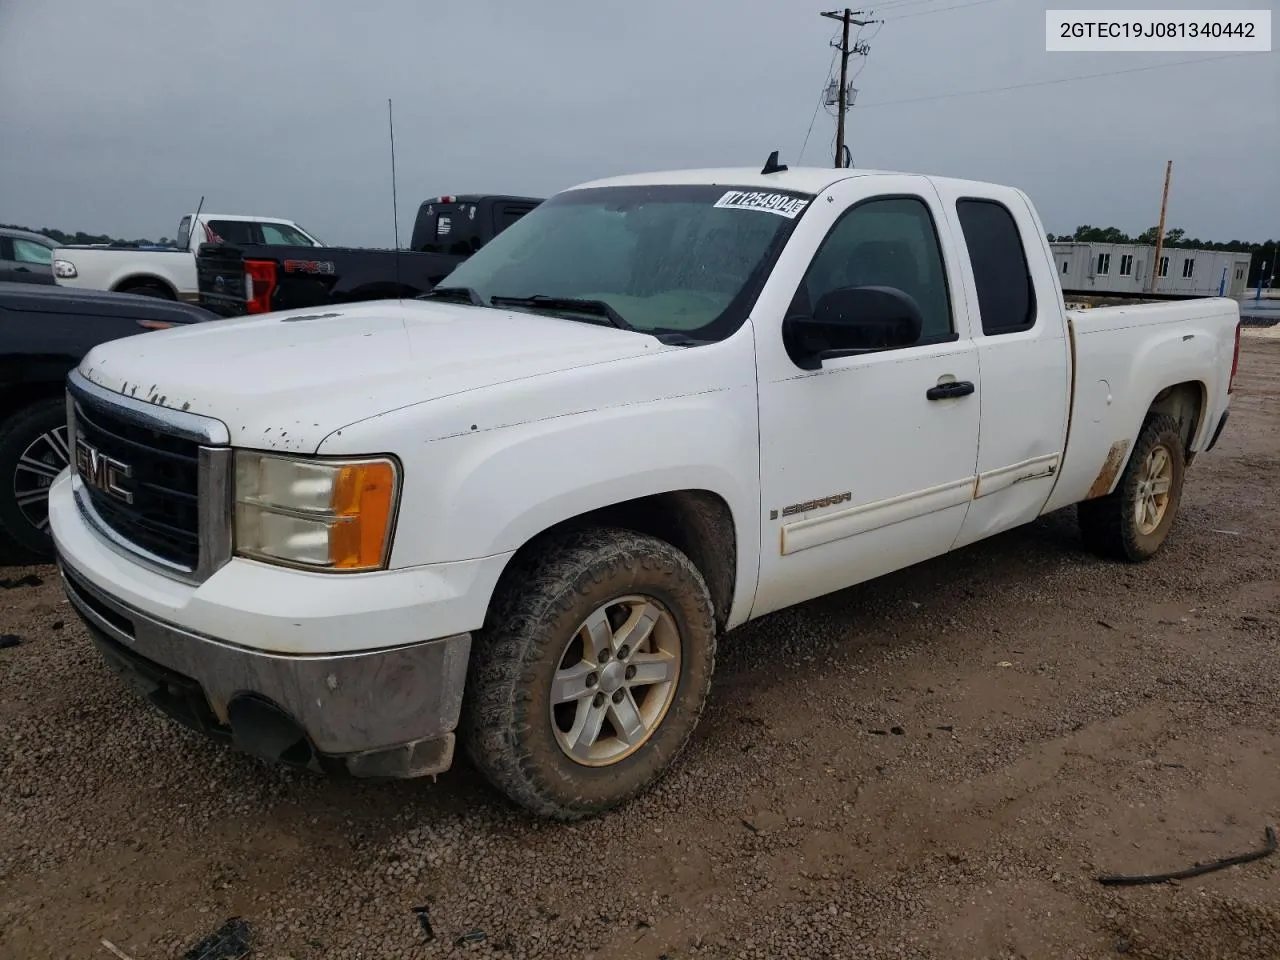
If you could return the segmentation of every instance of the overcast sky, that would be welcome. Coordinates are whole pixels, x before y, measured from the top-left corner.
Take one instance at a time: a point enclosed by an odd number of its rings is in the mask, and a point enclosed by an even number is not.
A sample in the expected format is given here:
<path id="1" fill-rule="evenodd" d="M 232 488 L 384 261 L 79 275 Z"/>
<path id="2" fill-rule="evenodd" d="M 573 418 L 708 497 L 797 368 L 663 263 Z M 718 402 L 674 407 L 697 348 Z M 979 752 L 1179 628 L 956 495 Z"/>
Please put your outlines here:
<path id="1" fill-rule="evenodd" d="M 0 0 L 0 221 L 133 237 L 174 236 L 178 219 L 205 196 L 205 210 L 292 217 L 330 243 L 390 245 L 392 232 L 386 97 L 394 97 L 401 238 L 406 243 L 419 199 L 443 193 L 496 192 L 541 195 L 599 176 L 675 167 L 761 164 L 773 148 L 796 166 L 830 61 L 834 22 L 820 18 L 821 0 L 540 0 L 223 0 L 183 3 L 160 0 Z M 856 166 L 960 176 L 1014 184 L 1030 192 L 1052 233 L 1089 223 L 1138 232 L 1157 221 L 1165 160 L 1175 161 L 1168 223 L 1206 240 L 1280 237 L 1280 54 L 1272 52 L 980 95 L 950 94 L 1205 58 L 1213 54 L 1047 53 L 1041 0 L 887 0 L 877 8 L 885 22 L 863 31 L 872 48 L 861 67 L 849 134 Z M 835 121 L 820 110 L 803 157 L 807 164 L 830 164 Z M 1195 1 L 1196 8 L 1276 8 L 1276 0 Z M 1131 0 L 1125 8 L 1162 6 Z"/>

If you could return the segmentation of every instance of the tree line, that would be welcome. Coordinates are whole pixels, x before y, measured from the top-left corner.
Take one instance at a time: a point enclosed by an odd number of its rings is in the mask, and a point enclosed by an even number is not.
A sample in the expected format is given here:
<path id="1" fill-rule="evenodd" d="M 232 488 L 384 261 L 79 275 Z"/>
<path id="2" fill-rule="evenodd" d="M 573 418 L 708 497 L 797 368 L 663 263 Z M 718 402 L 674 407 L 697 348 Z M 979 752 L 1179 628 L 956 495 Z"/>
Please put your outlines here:
<path id="1" fill-rule="evenodd" d="M 41 234 L 54 240 L 63 245 L 109 244 L 122 243 L 141 245 L 168 245 L 173 242 L 170 238 L 162 237 L 157 241 L 146 239 L 124 240 L 106 235 L 92 235 L 81 231 L 70 233 L 54 228 L 33 228 L 22 225 L 0 223 L 0 227 L 26 231 Z"/>
<path id="2" fill-rule="evenodd" d="M 1280 274 L 1276 259 L 1280 241 L 1253 242 L 1234 240 L 1228 242 L 1204 241 L 1197 238 L 1187 238 L 1185 229 L 1173 228 L 1166 231 L 1163 243 L 1164 247 L 1205 249 L 1209 250 L 1248 253 L 1253 254 L 1248 279 L 1248 286 L 1256 285 L 1265 265 L 1267 273 L 1263 278 L 1264 284 L 1272 276 Z M 1153 226 L 1133 237 L 1116 227 L 1096 227 L 1089 225 L 1077 226 L 1074 234 L 1047 235 L 1049 242 L 1082 242 L 1155 245 L 1158 227 Z"/>

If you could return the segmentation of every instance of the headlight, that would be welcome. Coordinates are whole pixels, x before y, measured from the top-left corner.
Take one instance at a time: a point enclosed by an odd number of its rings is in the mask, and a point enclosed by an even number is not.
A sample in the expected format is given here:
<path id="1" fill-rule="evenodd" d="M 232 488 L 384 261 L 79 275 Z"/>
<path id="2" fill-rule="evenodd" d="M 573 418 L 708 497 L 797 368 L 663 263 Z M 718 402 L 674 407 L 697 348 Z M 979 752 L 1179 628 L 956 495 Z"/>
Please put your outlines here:
<path id="1" fill-rule="evenodd" d="M 345 461 L 296 458 L 239 450 L 235 456 L 234 544 L 237 555 L 320 570 L 349 572 L 382 569 L 387 563 L 399 486 L 398 466 L 389 457 Z"/>
<path id="2" fill-rule="evenodd" d="M 52 262 L 52 270 L 56 278 L 74 278 L 78 276 L 78 272 L 73 262 L 63 259 L 54 259 Z"/>

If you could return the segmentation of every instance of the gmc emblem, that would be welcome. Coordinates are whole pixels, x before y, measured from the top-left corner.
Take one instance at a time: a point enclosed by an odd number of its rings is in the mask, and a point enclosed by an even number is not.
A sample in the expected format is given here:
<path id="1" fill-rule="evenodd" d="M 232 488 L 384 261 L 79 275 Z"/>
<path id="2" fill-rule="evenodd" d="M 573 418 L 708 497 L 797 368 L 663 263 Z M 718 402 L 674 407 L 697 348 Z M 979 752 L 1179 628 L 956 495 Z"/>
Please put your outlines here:
<path id="1" fill-rule="evenodd" d="M 120 481 L 132 477 L 132 467 L 106 455 L 82 439 L 77 437 L 75 454 L 76 468 L 82 479 L 86 484 L 103 493 L 129 504 L 133 501 L 133 493 L 122 486 Z"/>

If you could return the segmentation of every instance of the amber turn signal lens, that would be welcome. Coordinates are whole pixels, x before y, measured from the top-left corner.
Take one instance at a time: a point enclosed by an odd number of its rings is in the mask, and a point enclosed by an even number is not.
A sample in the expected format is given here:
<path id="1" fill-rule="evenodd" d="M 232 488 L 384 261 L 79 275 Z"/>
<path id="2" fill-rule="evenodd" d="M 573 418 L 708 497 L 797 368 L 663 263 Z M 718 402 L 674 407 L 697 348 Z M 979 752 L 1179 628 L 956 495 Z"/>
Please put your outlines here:
<path id="1" fill-rule="evenodd" d="M 342 466 L 335 483 L 332 508 L 335 519 L 330 538 L 330 557 L 333 568 L 348 570 L 374 569 L 382 567 L 388 537 L 396 489 L 394 468 L 388 461 L 376 461 Z"/>

